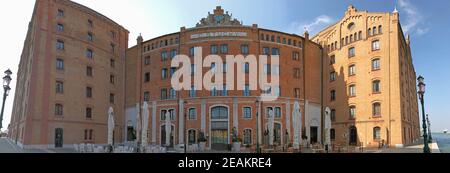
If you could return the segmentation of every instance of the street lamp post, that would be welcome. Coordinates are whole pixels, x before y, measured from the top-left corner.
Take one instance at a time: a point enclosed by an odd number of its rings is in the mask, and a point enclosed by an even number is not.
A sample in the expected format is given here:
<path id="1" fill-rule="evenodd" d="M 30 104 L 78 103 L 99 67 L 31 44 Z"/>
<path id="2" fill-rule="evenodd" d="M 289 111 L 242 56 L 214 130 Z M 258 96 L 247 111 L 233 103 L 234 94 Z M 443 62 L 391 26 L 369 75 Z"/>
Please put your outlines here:
<path id="1" fill-rule="evenodd" d="M 5 76 L 3 78 L 3 85 L 4 91 L 2 107 L 1 111 L 0 120 L 0 130 L 2 129 L 2 125 L 4 109 L 7 96 L 9 95 L 9 91 L 11 90 L 10 86 L 9 86 L 12 79 L 11 77 L 12 73 L 9 69 L 5 71 Z"/>
<path id="2" fill-rule="evenodd" d="M 429 116 L 427 113 L 426 118 L 426 119 L 428 127 L 428 132 L 429 142 L 432 143 L 433 139 L 432 140 L 431 129 L 431 124 L 429 120 Z"/>
<path id="3" fill-rule="evenodd" d="M 422 109 L 422 119 L 423 131 L 424 145 L 423 152 L 426 153 L 430 153 L 430 149 L 428 143 L 428 134 L 426 120 L 424 106 L 424 100 L 425 86 L 426 86 L 424 82 L 424 78 L 421 76 L 419 76 L 417 80 L 418 80 L 418 85 L 419 91 L 418 89 L 419 98 L 421 103 Z"/>
<path id="4" fill-rule="evenodd" d="M 255 101 L 256 105 L 256 153 L 260 153 L 259 137 L 259 122 L 258 124 L 259 120 L 259 107 L 260 109 L 259 105 L 260 101 L 259 98 Z"/>

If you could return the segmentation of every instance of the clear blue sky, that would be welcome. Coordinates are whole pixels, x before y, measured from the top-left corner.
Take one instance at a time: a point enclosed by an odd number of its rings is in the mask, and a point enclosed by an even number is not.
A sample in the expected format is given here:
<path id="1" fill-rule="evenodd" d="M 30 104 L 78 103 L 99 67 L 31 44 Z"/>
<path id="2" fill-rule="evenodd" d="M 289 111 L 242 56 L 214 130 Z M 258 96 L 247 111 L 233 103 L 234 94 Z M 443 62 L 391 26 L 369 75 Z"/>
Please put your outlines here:
<path id="1" fill-rule="evenodd" d="M 417 75 L 424 75 L 427 84 L 426 103 L 426 110 L 430 115 L 433 131 L 440 131 L 446 128 L 450 128 L 450 110 L 446 107 L 447 103 L 445 99 L 450 98 L 450 68 L 446 66 L 450 65 L 450 46 L 449 42 L 450 34 L 450 0 L 435 0 L 431 1 L 419 0 L 284 0 L 167 0 L 131 0 L 127 1 L 115 0 L 74 0 L 95 10 L 107 16 L 126 27 L 130 32 L 130 47 L 136 43 L 135 39 L 141 32 L 146 40 L 158 36 L 179 31 L 181 26 L 192 27 L 202 18 L 217 5 L 221 6 L 247 25 L 256 24 L 263 28 L 278 30 L 290 33 L 302 34 L 305 27 L 309 28 L 310 32 L 314 33 L 340 19 L 349 5 L 353 4 L 357 9 L 373 12 L 392 12 L 395 6 L 398 8 L 404 30 L 411 35 L 412 54 Z M 0 50 L 4 56 L 0 65 L 0 72 L 10 68 L 16 73 L 28 22 L 31 18 L 34 0 L 11 1 L 6 5 L 0 6 L 0 23 L 8 23 L 8 27 L 0 27 Z M 9 125 L 13 95 L 8 98 L 3 124 L 5 128 Z M 13 81 L 12 89 L 15 89 L 15 81 Z"/>

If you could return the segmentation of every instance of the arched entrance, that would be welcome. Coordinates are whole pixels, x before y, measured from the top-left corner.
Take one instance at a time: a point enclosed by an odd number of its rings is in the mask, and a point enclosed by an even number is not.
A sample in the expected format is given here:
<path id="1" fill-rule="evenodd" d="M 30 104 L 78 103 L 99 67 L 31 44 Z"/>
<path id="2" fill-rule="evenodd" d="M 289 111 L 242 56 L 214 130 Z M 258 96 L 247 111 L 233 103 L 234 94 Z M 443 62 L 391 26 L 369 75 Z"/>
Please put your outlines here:
<path id="1" fill-rule="evenodd" d="M 55 131 L 55 148 L 62 148 L 63 146 L 63 129 L 61 128 L 56 128 Z"/>
<path id="2" fill-rule="evenodd" d="M 357 138 L 358 140 L 357 132 L 357 128 L 355 126 L 351 126 L 353 127 L 350 127 L 349 132 L 350 136 L 349 134 L 349 145 L 357 145 Z"/>
<path id="3" fill-rule="evenodd" d="M 210 126 L 211 130 L 211 149 L 214 150 L 227 150 L 229 142 L 229 137 L 228 130 L 229 132 L 228 121 L 228 108 L 224 106 L 216 106 L 211 109 L 211 122 Z"/>

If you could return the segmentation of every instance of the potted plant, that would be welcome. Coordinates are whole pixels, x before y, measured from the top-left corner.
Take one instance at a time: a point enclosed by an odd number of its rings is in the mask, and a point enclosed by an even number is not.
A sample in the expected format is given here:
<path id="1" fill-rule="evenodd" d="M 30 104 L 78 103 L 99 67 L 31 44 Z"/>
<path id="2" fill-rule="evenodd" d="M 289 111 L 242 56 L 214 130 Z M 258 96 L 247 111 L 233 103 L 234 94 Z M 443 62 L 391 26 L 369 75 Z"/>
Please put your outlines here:
<path id="1" fill-rule="evenodd" d="M 237 152 L 239 152 L 241 149 L 240 150 L 241 146 L 241 141 L 242 141 L 239 137 L 238 139 L 238 135 L 237 132 L 236 127 L 234 127 L 232 133 L 232 143 L 233 141 L 232 147 L 232 151 Z"/>
<path id="2" fill-rule="evenodd" d="M 200 151 L 204 151 L 206 147 L 206 144 L 207 140 L 204 132 L 200 132 L 198 141 L 199 143 L 199 149 Z"/>

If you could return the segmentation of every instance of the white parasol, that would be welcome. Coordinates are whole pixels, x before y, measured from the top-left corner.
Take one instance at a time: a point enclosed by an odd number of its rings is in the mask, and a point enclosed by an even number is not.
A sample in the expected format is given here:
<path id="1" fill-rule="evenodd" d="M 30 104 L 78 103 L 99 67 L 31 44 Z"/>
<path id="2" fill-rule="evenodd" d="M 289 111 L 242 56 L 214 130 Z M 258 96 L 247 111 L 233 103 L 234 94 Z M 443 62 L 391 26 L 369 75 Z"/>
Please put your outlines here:
<path id="1" fill-rule="evenodd" d="M 114 119 L 114 112 L 112 107 L 110 107 L 108 113 L 108 145 L 112 146 L 113 144 L 113 136 L 115 124 Z"/>
<path id="2" fill-rule="evenodd" d="M 269 110 L 269 119 L 268 123 L 269 137 L 269 145 L 272 146 L 273 146 L 274 138 L 274 112 L 273 110 Z"/>
<path id="3" fill-rule="evenodd" d="M 140 140 L 141 126 L 141 120 L 140 109 L 140 105 L 138 102 L 136 105 L 137 112 L 136 117 L 136 141 L 139 141 Z"/>
<path id="4" fill-rule="evenodd" d="M 300 106 L 298 101 L 295 101 L 293 111 L 293 120 L 294 132 L 294 136 L 293 145 L 294 149 L 298 149 L 300 148 L 301 136 L 301 117 Z"/>
<path id="5" fill-rule="evenodd" d="M 142 126 L 142 134 L 141 132 L 142 138 L 141 145 L 144 150 L 147 146 L 148 142 L 147 138 L 148 128 L 149 114 L 148 107 L 149 107 L 147 102 L 144 102 L 143 108 Z"/>
<path id="6" fill-rule="evenodd" d="M 166 136 L 166 140 L 165 142 L 166 146 L 170 146 L 171 130 L 172 132 L 171 125 L 170 113 L 168 110 L 165 117 L 165 128 Z"/>

